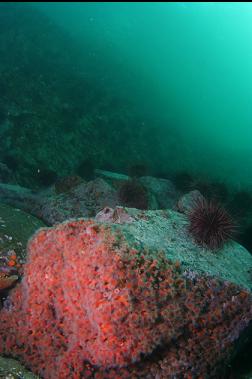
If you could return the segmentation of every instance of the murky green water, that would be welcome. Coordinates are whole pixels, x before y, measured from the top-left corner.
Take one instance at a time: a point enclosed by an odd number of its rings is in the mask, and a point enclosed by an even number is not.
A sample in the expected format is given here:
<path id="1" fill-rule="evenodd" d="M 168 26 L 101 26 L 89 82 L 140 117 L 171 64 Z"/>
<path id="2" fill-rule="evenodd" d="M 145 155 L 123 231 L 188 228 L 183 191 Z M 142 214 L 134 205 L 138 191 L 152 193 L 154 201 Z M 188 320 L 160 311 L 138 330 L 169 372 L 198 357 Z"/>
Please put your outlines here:
<path id="1" fill-rule="evenodd" d="M 99 87 L 103 86 L 103 80 L 107 80 L 112 89 L 125 96 L 125 100 L 135 104 L 143 122 L 151 123 L 158 135 L 158 143 L 150 148 L 156 155 L 155 165 L 161 164 L 164 169 L 188 169 L 230 181 L 236 185 L 251 184 L 250 174 L 252 165 L 251 142 L 252 109 L 251 105 L 252 85 L 252 62 L 251 29 L 252 7 L 250 3 L 141 3 L 129 4 L 99 3 L 76 4 L 45 4 L 36 6 L 44 10 L 50 18 L 62 26 L 84 47 L 88 44 L 83 61 L 84 66 L 89 61 L 93 70 L 99 72 Z"/>

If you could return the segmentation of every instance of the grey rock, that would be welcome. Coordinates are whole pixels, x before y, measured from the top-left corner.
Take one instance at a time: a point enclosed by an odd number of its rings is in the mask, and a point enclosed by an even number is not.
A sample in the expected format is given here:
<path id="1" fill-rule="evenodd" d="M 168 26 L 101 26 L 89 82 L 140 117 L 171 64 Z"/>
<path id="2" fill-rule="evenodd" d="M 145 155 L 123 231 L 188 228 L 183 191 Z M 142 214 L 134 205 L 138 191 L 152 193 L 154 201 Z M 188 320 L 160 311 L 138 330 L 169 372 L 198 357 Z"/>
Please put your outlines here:
<path id="1" fill-rule="evenodd" d="M 7 204 L 11 205 L 26 211 L 33 214 L 33 210 L 37 207 L 40 202 L 40 196 L 36 193 L 29 189 L 22 187 L 18 185 L 10 184 L 0 183 L 0 201 Z"/>
<path id="2" fill-rule="evenodd" d="M 216 277 L 220 279 L 234 283 L 247 289 L 252 291 L 252 276 L 250 270 L 252 270 L 252 255 L 243 247 L 235 241 L 227 242 L 219 251 L 213 251 L 197 246 L 188 232 L 188 221 L 186 216 L 173 210 L 159 210 L 141 211 L 131 208 L 125 208 L 125 212 L 136 221 L 133 222 L 120 224 L 115 224 L 114 228 L 121 230 L 126 237 L 128 243 L 136 247 L 142 247 L 153 253 L 154 258 L 157 250 L 165 252 L 166 257 L 171 260 L 180 262 L 186 276 L 189 271 L 202 275 L 204 274 Z"/>
<path id="3" fill-rule="evenodd" d="M 197 190 L 193 190 L 188 193 L 184 194 L 179 200 L 177 204 L 177 209 L 181 212 L 187 214 L 191 211 L 196 201 L 203 200 L 204 198 L 202 194 Z"/>
<path id="4" fill-rule="evenodd" d="M 30 213 L 43 220 L 48 225 L 52 225 L 63 221 L 70 218 L 83 217 L 93 217 L 102 209 L 107 206 L 111 207 L 115 207 L 118 203 L 116 190 L 102 179 L 98 178 L 87 183 L 82 183 L 78 186 L 68 193 L 56 194 L 47 190 L 37 193 L 23 187 L 12 185 L 0 184 L 0 200 L 6 203 L 20 208 Z"/>
<path id="5" fill-rule="evenodd" d="M 90 182 L 81 184 L 68 193 L 52 196 L 43 200 L 41 205 L 37 208 L 38 215 L 48 224 L 52 225 L 63 221 L 70 218 L 83 217 L 93 217 L 102 209 L 107 206 L 110 207 L 115 207 L 117 204 L 117 195 L 116 190 L 102 179 L 98 178 Z"/>
<path id="6" fill-rule="evenodd" d="M 145 187 L 148 191 L 149 196 L 150 200 L 150 209 L 165 209 L 174 207 L 180 195 L 175 188 L 174 184 L 170 180 L 166 179 L 162 179 L 149 176 L 146 176 L 139 179 L 140 181 Z"/>

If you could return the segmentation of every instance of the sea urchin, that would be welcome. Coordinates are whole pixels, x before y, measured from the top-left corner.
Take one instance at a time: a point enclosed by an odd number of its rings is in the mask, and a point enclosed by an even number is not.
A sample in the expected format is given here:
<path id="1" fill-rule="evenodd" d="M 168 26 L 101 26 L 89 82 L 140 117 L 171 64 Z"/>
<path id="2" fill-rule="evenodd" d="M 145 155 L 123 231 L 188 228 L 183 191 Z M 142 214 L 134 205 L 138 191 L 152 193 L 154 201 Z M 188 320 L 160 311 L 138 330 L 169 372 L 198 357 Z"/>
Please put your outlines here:
<path id="1" fill-rule="evenodd" d="M 232 218 L 228 212 L 219 204 L 213 201 L 204 199 L 199 199 L 201 200 L 196 201 L 192 208 L 191 212 L 189 214 L 189 231 L 192 236 L 196 242 L 200 245 L 208 248 L 214 250 L 221 248 L 225 242 L 226 242 L 234 236 L 236 227 L 234 222 Z"/>
<path id="2" fill-rule="evenodd" d="M 119 198 L 120 204 L 124 206 L 129 207 L 140 209 L 148 209 L 148 194 L 146 189 L 138 180 L 134 179 L 130 180 L 129 180 L 122 184 L 119 190 L 118 196 Z"/>

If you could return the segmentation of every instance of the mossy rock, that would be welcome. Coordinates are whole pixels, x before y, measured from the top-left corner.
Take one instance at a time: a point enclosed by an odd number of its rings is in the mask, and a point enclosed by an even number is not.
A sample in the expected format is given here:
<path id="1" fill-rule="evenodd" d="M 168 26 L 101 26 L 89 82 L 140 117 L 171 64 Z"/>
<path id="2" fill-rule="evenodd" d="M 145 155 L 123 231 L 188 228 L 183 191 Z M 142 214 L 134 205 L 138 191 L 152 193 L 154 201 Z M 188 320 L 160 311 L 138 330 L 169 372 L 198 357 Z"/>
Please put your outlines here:
<path id="1" fill-rule="evenodd" d="M 39 220 L 35 217 L 19 209 L 10 207 L 10 206 L 0 203 L 0 252 L 5 252 L 9 250 L 15 250 L 17 256 L 21 259 L 25 259 L 26 244 L 28 240 L 38 228 L 45 226 L 43 222 Z"/>
<path id="2" fill-rule="evenodd" d="M 39 377 L 33 374 L 27 370 L 17 361 L 13 359 L 6 358 L 0 357 L 0 379 L 39 379 Z"/>

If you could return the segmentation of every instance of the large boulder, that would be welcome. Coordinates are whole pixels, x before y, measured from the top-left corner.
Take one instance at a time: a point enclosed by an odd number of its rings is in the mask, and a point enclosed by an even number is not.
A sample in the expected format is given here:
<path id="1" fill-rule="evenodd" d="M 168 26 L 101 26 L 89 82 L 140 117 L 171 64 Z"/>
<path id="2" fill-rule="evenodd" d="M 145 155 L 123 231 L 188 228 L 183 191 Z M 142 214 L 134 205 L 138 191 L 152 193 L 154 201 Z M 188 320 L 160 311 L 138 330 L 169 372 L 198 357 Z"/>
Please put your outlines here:
<path id="1" fill-rule="evenodd" d="M 171 208 L 175 207 L 176 203 L 181 195 L 181 194 L 175 187 L 171 180 L 166 179 L 158 178 L 151 176 L 143 176 L 133 179 L 136 181 L 142 184 L 147 191 L 148 195 L 149 209 L 164 209 Z M 96 176 L 101 177 L 109 183 L 116 189 L 120 189 L 122 185 L 131 180 L 132 178 L 126 175 L 114 172 L 102 170 L 95 170 Z"/>
<path id="2" fill-rule="evenodd" d="M 43 220 L 48 225 L 53 225 L 64 221 L 70 218 L 85 217 L 94 217 L 99 211 L 105 207 L 114 207 L 117 205 L 125 205 L 119 195 L 120 189 L 122 185 L 128 182 L 129 178 L 125 175 L 115 173 L 108 171 L 96 170 L 97 178 L 88 182 L 81 182 L 77 176 L 70 176 L 60 180 L 53 186 L 40 192 L 36 192 L 20 186 L 0 183 L 0 200 L 9 204 L 20 208 Z M 146 191 L 149 209 L 163 209 L 175 207 L 180 195 L 176 190 L 171 181 L 147 176 L 141 178 L 137 181 Z M 129 195 L 133 197 L 130 202 L 138 203 L 134 197 L 134 191 Z"/>
<path id="3" fill-rule="evenodd" d="M 0 200 L 6 203 L 20 208 L 27 212 L 28 212 L 39 218 L 48 225 L 52 225 L 56 223 L 62 222 L 70 218 L 83 217 L 93 217 L 102 209 L 106 206 L 114 207 L 118 204 L 117 193 L 115 189 L 103 179 L 98 178 L 87 183 L 83 182 L 73 187 L 68 191 L 63 191 L 59 193 L 52 188 L 39 192 L 35 192 L 29 189 L 20 186 L 4 184 L 0 183 Z"/>
<path id="4" fill-rule="evenodd" d="M 174 185 L 170 180 L 166 179 L 157 178 L 150 176 L 144 176 L 139 179 L 140 181 L 148 191 L 149 196 L 150 200 L 150 209 L 163 209 L 172 208 L 175 206 L 180 194 L 176 189 Z"/>
<path id="5" fill-rule="evenodd" d="M 0 313 L 0 353 L 17 356 L 30 368 L 44 378 L 141 378 L 152 379 L 156 378 L 171 379 L 176 377 L 209 378 L 223 377 L 223 370 L 243 343 L 243 336 L 249 329 L 252 317 L 251 278 L 252 257 L 243 247 L 232 241 L 216 253 L 197 247 L 187 232 L 187 219 L 175 211 L 142 211 L 120 208 L 115 209 L 105 208 L 104 213 L 100 212 L 95 221 L 82 219 L 68 221 L 51 228 L 43 228 L 34 235 L 28 246 L 28 258 L 22 282 L 13 290 Z"/>
<path id="6" fill-rule="evenodd" d="M 188 193 L 184 194 L 179 200 L 177 204 L 177 209 L 181 212 L 185 214 L 190 214 L 190 213 L 198 202 L 201 201 L 203 201 L 205 199 L 202 195 L 198 190 L 193 190 Z"/>
<path id="7" fill-rule="evenodd" d="M 49 196 L 45 196 L 40 199 L 40 204 L 36 208 L 36 213 L 38 217 L 42 218 L 48 225 L 52 225 L 56 223 L 62 222 L 70 218 L 83 217 L 94 217 L 96 213 L 106 206 L 114 207 L 118 203 L 116 190 L 102 179 L 98 178 L 97 179 L 78 185 L 69 192 Z"/>

